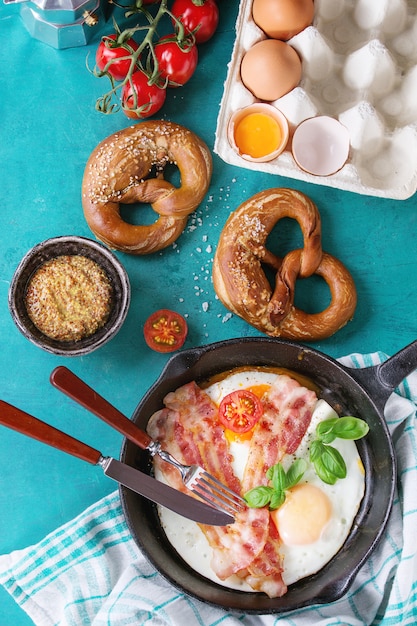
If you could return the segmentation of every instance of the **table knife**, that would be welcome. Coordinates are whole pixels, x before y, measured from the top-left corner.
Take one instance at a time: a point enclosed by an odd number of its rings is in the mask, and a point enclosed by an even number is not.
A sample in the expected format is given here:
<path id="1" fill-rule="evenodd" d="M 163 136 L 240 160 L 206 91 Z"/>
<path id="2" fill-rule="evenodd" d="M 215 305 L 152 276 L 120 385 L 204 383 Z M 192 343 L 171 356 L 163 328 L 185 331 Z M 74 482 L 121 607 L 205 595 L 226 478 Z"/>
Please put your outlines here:
<path id="1" fill-rule="evenodd" d="M 177 513 L 194 521 L 209 525 L 224 526 L 234 522 L 234 518 L 226 513 L 175 489 L 136 469 L 111 457 L 103 456 L 101 452 L 12 405 L 0 400 L 0 424 L 94 465 L 100 465 L 106 475 L 130 489 L 156 503 L 166 507 Z"/>

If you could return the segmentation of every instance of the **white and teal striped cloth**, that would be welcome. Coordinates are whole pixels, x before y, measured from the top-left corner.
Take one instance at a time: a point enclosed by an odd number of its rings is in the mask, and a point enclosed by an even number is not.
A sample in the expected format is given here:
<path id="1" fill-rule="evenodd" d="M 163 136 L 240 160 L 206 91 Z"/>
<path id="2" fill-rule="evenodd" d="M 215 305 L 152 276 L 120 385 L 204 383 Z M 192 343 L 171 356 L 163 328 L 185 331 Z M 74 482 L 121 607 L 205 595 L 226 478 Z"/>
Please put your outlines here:
<path id="1" fill-rule="evenodd" d="M 232 614 L 184 596 L 161 577 L 147 561 L 133 541 L 125 523 L 117 491 L 106 497 L 35 545 L 0 557 L 0 582 L 37 626 L 143 626 L 242 626 L 272 626 L 278 623 L 282 626 L 351 626 L 417 624 L 417 445 L 416 428 L 417 372 L 413 372 L 389 399 L 386 408 L 386 415 L 398 455 L 399 483 L 392 514 L 383 541 L 359 573 L 347 596 L 330 605 L 317 605 L 282 615 L 254 615 Z M 359 367 L 374 364 L 386 358 L 382 353 L 369 355 L 352 355 L 341 360 L 344 364 Z"/>

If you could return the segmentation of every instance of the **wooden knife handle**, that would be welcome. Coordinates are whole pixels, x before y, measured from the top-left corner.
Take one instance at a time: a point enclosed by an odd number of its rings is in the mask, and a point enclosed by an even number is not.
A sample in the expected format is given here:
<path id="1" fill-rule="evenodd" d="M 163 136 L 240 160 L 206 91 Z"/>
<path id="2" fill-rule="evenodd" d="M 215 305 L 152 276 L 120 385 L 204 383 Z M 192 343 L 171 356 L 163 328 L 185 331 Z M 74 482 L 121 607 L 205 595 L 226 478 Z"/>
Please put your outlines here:
<path id="1" fill-rule="evenodd" d="M 102 456 L 100 452 L 59 430 L 9 404 L 4 401 L 0 400 L 0 424 L 5 426 L 29 437 L 51 446 L 87 462 L 96 465 Z"/>
<path id="2" fill-rule="evenodd" d="M 143 449 L 147 449 L 152 442 L 152 440 L 148 434 L 137 426 L 126 416 L 117 409 L 68 369 L 64 366 L 59 366 L 52 371 L 50 378 L 51 384 L 64 393 L 75 401 L 121 433 L 128 439 Z"/>

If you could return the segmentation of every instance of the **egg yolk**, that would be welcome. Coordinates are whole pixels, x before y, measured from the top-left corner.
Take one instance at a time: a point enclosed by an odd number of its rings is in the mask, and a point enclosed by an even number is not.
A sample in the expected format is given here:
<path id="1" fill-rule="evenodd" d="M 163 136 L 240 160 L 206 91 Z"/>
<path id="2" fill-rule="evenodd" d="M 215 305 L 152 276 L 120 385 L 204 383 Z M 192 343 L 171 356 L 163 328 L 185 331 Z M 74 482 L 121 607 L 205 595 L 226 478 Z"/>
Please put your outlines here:
<path id="1" fill-rule="evenodd" d="M 255 394 L 258 398 L 262 399 L 263 396 L 268 392 L 270 388 L 270 384 L 256 384 L 258 385 L 253 385 L 249 387 L 247 387 L 248 390 Z"/>
<path id="2" fill-rule="evenodd" d="M 281 507 L 271 513 L 271 516 L 276 526 L 282 541 L 287 545 L 302 545 L 314 543 L 319 539 L 324 528 L 329 521 L 332 513 L 332 509 L 330 501 L 326 494 L 319 488 L 309 484 L 300 484 L 288 490 L 285 501 Z"/>
<path id="3" fill-rule="evenodd" d="M 282 137 L 281 129 L 277 121 L 268 115 L 261 113 L 251 113 L 241 119 L 237 124 L 234 133 L 235 142 L 241 154 L 245 154 L 253 158 L 257 158 L 265 156 L 273 152 L 279 147 Z"/>
<path id="4" fill-rule="evenodd" d="M 244 433 L 237 433 L 229 429 L 225 429 L 224 433 L 225 435 L 226 440 L 230 443 L 236 442 L 237 443 L 242 443 L 248 441 L 252 438 L 253 433 L 253 429 L 250 430 Z"/>

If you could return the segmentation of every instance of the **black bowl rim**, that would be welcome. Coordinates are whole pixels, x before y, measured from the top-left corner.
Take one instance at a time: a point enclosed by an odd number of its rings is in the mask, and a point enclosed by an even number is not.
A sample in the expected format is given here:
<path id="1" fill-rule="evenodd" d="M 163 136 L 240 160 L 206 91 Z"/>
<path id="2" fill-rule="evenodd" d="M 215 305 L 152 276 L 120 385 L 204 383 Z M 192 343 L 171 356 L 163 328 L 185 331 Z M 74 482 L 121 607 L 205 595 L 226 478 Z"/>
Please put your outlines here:
<path id="1" fill-rule="evenodd" d="M 19 263 L 13 275 L 9 290 L 8 299 L 9 310 L 15 324 L 21 333 L 33 344 L 52 354 L 63 356 L 81 356 L 92 352 L 107 343 L 117 334 L 124 322 L 130 306 L 131 290 L 128 274 L 119 259 L 103 244 L 85 237 L 74 235 L 63 235 L 46 239 L 32 247 L 23 257 Z M 117 295 L 108 320 L 105 324 L 92 335 L 78 341 L 70 342 L 61 342 L 46 336 L 37 329 L 28 316 L 25 306 L 20 297 L 21 291 L 25 292 L 29 280 L 38 267 L 47 261 L 63 254 L 79 254 L 90 258 L 99 264 L 108 276 Z"/>
<path id="2" fill-rule="evenodd" d="M 384 482 L 380 478 L 379 485 L 383 489 L 384 501 L 381 505 L 373 495 L 373 489 L 378 473 L 373 468 L 373 454 L 378 452 L 374 443 L 370 450 L 368 444 L 358 445 L 366 470 L 366 491 L 350 534 L 344 545 L 336 556 L 316 574 L 290 586 L 288 593 L 281 598 L 270 599 L 263 594 L 252 593 L 230 590 L 202 577 L 186 564 L 171 546 L 160 524 L 156 505 L 121 486 L 120 491 L 123 511 L 132 536 L 147 558 L 165 579 L 181 592 L 213 606 L 230 611 L 251 614 L 278 614 L 317 604 L 326 604 L 336 601 L 348 592 L 357 574 L 381 540 L 392 509 L 397 473 L 395 453 L 388 427 L 382 414 L 364 386 L 355 378 L 353 369 L 343 366 L 334 359 L 315 349 L 285 340 L 265 337 L 246 337 L 221 341 L 177 353 L 170 358 L 159 377 L 140 401 L 132 417 L 143 428 L 150 415 L 149 404 L 167 379 L 178 368 L 183 377 L 189 378 L 188 373 L 198 361 L 217 349 L 252 345 L 256 347 L 269 344 L 287 346 L 303 360 L 311 357 L 316 365 L 328 365 L 331 369 L 335 367 L 352 387 L 352 394 L 365 402 L 377 427 L 372 436 L 381 439 L 385 447 L 384 458 L 379 459 L 388 479 Z M 122 461 L 135 465 L 144 472 L 151 473 L 151 459 L 127 440 L 123 441 L 120 457 Z M 380 508 L 376 527 L 369 529 L 365 527 L 373 506 Z M 352 556 L 352 544 L 359 537 L 361 553 Z M 230 369 L 231 363 L 216 366 L 218 372 Z M 320 581 L 329 571 L 331 578 L 324 583 Z M 341 571 L 336 575 L 331 575 L 338 566 Z M 354 562 L 348 566 L 347 561 L 351 556 Z M 332 404 L 331 397 L 325 398 Z M 334 384 L 331 378 L 328 386 Z"/>

